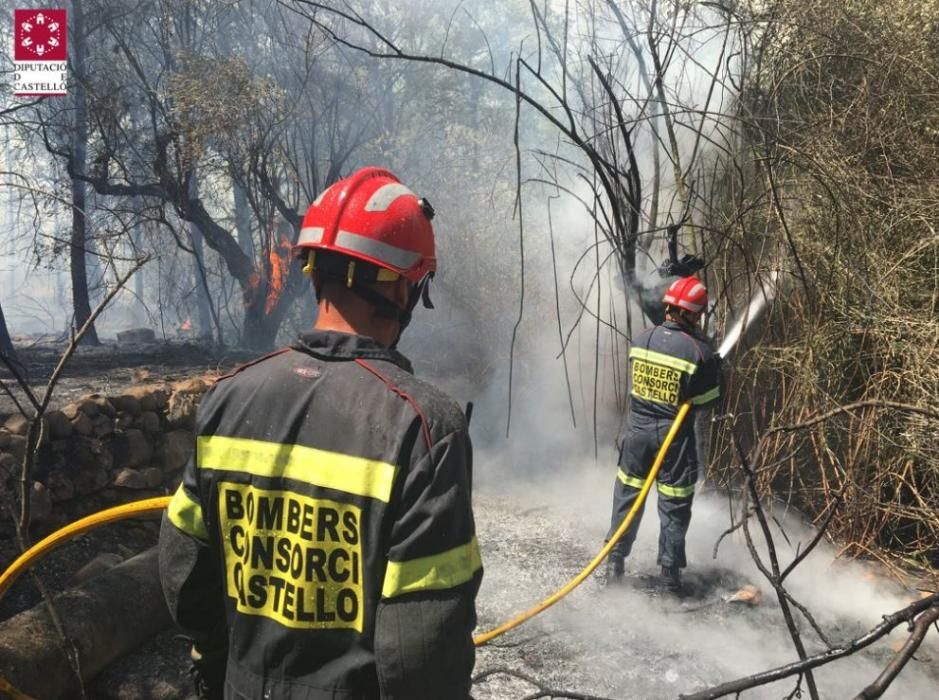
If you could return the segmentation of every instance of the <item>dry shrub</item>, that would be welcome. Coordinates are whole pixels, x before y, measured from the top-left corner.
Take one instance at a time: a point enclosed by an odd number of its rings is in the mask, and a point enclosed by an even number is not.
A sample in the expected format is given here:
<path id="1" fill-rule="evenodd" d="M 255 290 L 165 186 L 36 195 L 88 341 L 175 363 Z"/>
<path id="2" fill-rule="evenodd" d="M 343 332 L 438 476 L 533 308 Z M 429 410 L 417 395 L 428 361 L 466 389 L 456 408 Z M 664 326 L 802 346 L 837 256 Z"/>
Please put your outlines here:
<path id="1" fill-rule="evenodd" d="M 819 522 L 838 492 L 846 496 L 830 532 L 852 554 L 890 555 L 918 564 L 939 564 L 939 424 L 934 418 L 894 408 L 865 406 L 802 429 L 760 435 L 767 427 L 798 423 L 811 416 L 856 402 L 894 402 L 935 409 L 939 387 L 939 57 L 934 50 L 939 32 L 939 3 L 908 0 L 886 4 L 857 0 L 777 0 L 762 15 L 740 111 L 747 133 L 743 168 L 754 178 L 750 186 L 724 187 L 733 196 L 716 223 L 747 250 L 775 251 L 790 280 L 765 329 L 762 341 L 738 360 L 728 408 L 751 419 L 746 427 L 761 450 L 761 488 L 784 497 Z M 740 299 L 753 276 L 740 275 L 740 259 L 734 250 L 724 258 L 724 277 Z M 726 483 L 734 479 L 725 435 L 716 476 Z"/>

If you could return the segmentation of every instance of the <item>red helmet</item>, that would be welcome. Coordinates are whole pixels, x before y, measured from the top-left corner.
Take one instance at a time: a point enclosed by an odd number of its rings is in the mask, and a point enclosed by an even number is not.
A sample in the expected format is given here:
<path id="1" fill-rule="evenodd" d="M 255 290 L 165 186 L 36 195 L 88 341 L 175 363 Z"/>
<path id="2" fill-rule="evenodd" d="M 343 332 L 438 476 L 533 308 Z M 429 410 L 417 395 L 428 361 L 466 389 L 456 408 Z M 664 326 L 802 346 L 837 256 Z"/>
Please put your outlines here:
<path id="1" fill-rule="evenodd" d="M 400 274 L 416 285 L 436 269 L 434 235 L 430 220 L 434 210 L 402 184 L 390 171 L 375 167 L 366 167 L 335 183 L 322 192 L 307 210 L 294 252 L 323 250 L 337 253 L 373 264 L 394 274 L 389 276 L 380 274 L 378 279 L 394 279 Z"/>
<path id="2" fill-rule="evenodd" d="M 698 313 L 704 310 L 708 300 L 706 286 L 696 277 L 691 276 L 681 278 L 672 283 L 664 295 L 663 302 L 668 305 L 680 308 L 693 313 Z"/>

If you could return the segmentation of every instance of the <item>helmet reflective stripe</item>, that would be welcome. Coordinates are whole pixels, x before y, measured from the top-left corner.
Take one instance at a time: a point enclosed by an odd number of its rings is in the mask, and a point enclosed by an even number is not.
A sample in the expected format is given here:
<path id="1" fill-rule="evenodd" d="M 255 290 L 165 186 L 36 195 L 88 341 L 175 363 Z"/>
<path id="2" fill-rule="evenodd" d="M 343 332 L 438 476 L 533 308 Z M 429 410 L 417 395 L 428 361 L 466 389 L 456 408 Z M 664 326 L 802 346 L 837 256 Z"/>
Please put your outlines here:
<path id="1" fill-rule="evenodd" d="M 704 284 L 693 275 L 676 280 L 670 285 L 663 298 L 663 303 L 694 313 L 702 312 L 707 303 L 707 290 Z"/>
<path id="2" fill-rule="evenodd" d="M 341 248 L 358 253 L 399 269 L 407 269 L 417 262 L 420 257 L 419 253 L 407 250 L 352 232 L 340 230 L 336 238 L 335 244 L 337 248 Z"/>
<path id="3" fill-rule="evenodd" d="M 306 243 L 308 244 L 321 242 L 325 231 L 324 227 L 305 227 L 301 229 L 297 243 L 300 244 Z"/>
<path id="4" fill-rule="evenodd" d="M 394 174 L 381 168 L 366 167 L 324 189 L 308 208 L 304 217 L 300 235 L 294 249 L 298 253 L 312 249 L 335 252 L 375 265 L 397 275 L 405 276 L 412 284 L 417 284 L 436 269 L 434 234 L 428 210 L 411 190 L 401 184 Z"/>
<path id="5" fill-rule="evenodd" d="M 697 312 L 703 309 L 703 304 L 697 304 L 686 299 L 680 299 L 675 301 L 666 301 L 666 303 L 669 303 L 689 311 L 692 312 Z"/>
<path id="6" fill-rule="evenodd" d="M 326 195 L 332 187 L 332 186 L 328 187 L 321 192 L 312 203 L 312 206 L 319 206 L 322 201 Z"/>
<path id="7" fill-rule="evenodd" d="M 416 198 L 415 194 L 405 186 L 399 183 L 389 183 L 381 187 L 374 192 L 369 199 L 365 207 L 365 211 L 373 212 L 380 211 L 386 211 L 397 198 L 408 195 Z"/>

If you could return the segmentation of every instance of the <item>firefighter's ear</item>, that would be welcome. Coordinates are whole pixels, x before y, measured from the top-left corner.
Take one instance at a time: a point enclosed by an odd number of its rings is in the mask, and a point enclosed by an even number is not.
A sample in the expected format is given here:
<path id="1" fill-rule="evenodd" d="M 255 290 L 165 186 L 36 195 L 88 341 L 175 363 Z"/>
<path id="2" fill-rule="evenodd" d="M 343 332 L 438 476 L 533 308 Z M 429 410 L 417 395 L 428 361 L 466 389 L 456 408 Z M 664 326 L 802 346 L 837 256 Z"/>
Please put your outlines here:
<path id="1" fill-rule="evenodd" d="M 394 283 L 393 294 L 393 299 L 396 305 L 400 308 L 407 308 L 410 300 L 412 284 L 408 279 L 401 275 Z"/>

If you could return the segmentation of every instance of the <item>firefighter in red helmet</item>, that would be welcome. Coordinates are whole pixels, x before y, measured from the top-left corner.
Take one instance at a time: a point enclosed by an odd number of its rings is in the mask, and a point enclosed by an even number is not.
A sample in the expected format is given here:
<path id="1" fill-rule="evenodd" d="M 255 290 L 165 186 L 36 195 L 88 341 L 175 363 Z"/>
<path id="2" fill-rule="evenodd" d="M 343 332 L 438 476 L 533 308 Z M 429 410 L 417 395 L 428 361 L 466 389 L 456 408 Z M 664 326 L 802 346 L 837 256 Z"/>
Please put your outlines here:
<path id="1" fill-rule="evenodd" d="M 629 413 L 622 439 L 614 488 L 612 523 L 608 538 L 612 536 L 634 503 L 663 441 L 671 426 L 681 404 L 690 400 L 695 408 L 711 404 L 720 398 L 720 361 L 698 329 L 698 323 L 707 305 L 707 289 L 697 277 L 682 277 L 670 285 L 664 296 L 666 319 L 662 324 L 642 331 L 632 339 L 629 355 L 631 365 Z M 692 502 L 698 470 L 693 413 L 686 420 L 668 451 L 657 477 L 658 507 L 660 526 L 658 561 L 665 587 L 676 594 L 681 592 L 681 570 L 686 567 L 685 538 L 690 523 Z M 624 575 L 624 562 L 635 540 L 642 514 L 641 510 L 609 555 L 607 581 L 613 583 L 620 582 Z"/>
<path id="2" fill-rule="evenodd" d="M 258 698 L 442 700 L 468 698 L 474 657 L 475 596 L 483 574 L 470 501 L 471 451 L 464 414 L 450 398 L 412 375 L 409 361 L 394 348 L 418 300 L 427 298 L 427 285 L 436 268 L 431 207 L 384 169 L 365 168 L 327 188 L 309 207 L 295 249 L 315 288 L 319 311 L 315 327 L 290 347 L 251 363 L 218 382 L 199 405 L 196 449 L 164 519 L 160 544 L 161 579 L 172 616 L 194 639 L 196 665 L 203 697 Z"/>

